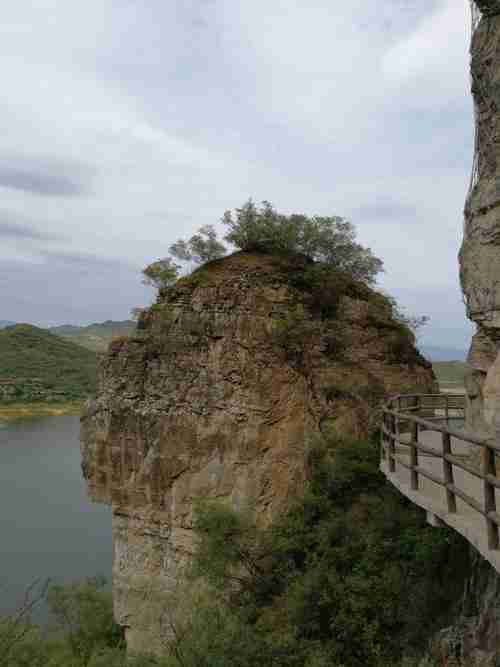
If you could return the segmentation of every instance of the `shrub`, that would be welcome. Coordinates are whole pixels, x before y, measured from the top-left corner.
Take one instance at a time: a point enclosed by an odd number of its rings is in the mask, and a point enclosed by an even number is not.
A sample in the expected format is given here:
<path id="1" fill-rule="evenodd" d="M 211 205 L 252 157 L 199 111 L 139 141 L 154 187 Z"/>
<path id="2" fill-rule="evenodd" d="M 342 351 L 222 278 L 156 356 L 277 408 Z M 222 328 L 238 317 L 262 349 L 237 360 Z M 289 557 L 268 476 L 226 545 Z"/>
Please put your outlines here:
<path id="1" fill-rule="evenodd" d="M 56 584 L 51 585 L 48 590 L 47 599 L 51 614 L 56 623 L 55 629 L 66 641 L 73 657 L 78 658 L 86 665 L 95 651 L 107 648 L 116 648 L 122 646 L 123 642 L 122 629 L 114 623 L 112 608 L 112 597 L 110 592 L 105 589 L 105 580 L 100 577 L 94 577 L 78 583 L 64 586 Z"/>
<path id="2" fill-rule="evenodd" d="M 0 617 L 0 667 L 81 667 L 120 666 L 125 665 L 124 647 L 121 629 L 113 622 L 112 602 L 111 593 L 104 589 L 105 582 L 103 578 L 96 577 L 65 586 L 54 584 L 37 589 L 32 586 L 28 591 L 24 601 L 16 612 L 9 616 Z M 30 622 L 31 611 L 45 596 L 54 622 L 48 633 Z M 103 661 L 105 655 L 107 662 Z"/>
<path id="3" fill-rule="evenodd" d="M 227 639 L 233 646 L 234 664 L 249 667 L 259 663 L 282 667 L 294 665 L 341 665 L 345 667 L 396 665 L 402 658 L 424 652 L 426 638 L 436 631 L 463 585 L 469 551 L 466 542 L 448 530 L 437 531 L 425 525 L 424 516 L 388 486 L 378 469 L 378 451 L 372 442 L 346 442 L 330 437 L 313 446 L 309 455 L 310 481 L 304 498 L 268 530 L 260 531 L 227 509 L 212 505 L 198 511 L 195 527 L 200 543 L 196 561 L 198 571 L 213 587 L 217 608 L 209 604 L 193 619 L 192 632 L 183 635 L 184 656 L 193 650 L 192 659 L 174 665 L 227 665 Z M 195 648 L 201 635 L 210 637 L 210 642 L 203 644 L 203 661 Z"/>
<path id="4" fill-rule="evenodd" d="M 236 209 L 234 213 L 226 211 L 222 221 L 229 229 L 225 239 L 243 251 L 260 251 L 275 254 L 303 255 L 319 263 L 331 266 L 355 279 L 371 284 L 382 269 L 383 262 L 372 254 L 371 250 L 362 246 L 355 241 L 356 235 L 354 227 L 351 223 L 338 216 L 318 216 L 310 217 L 300 214 L 284 215 L 277 212 L 269 202 L 265 201 L 258 208 L 250 199 L 243 207 Z"/>
<path id="5" fill-rule="evenodd" d="M 219 259 L 225 255 L 227 251 L 226 247 L 217 240 L 217 233 L 213 226 L 207 225 L 200 228 L 197 234 L 194 235 L 187 241 L 181 239 L 171 245 L 169 250 L 171 255 L 179 260 L 188 262 L 192 261 L 199 265 L 214 260 Z"/>
<path id="6" fill-rule="evenodd" d="M 146 267 L 142 272 L 144 277 L 143 280 L 144 284 L 153 286 L 159 289 L 168 287 L 175 283 L 179 275 L 180 266 L 174 263 L 171 258 L 165 258 L 156 261 Z"/>

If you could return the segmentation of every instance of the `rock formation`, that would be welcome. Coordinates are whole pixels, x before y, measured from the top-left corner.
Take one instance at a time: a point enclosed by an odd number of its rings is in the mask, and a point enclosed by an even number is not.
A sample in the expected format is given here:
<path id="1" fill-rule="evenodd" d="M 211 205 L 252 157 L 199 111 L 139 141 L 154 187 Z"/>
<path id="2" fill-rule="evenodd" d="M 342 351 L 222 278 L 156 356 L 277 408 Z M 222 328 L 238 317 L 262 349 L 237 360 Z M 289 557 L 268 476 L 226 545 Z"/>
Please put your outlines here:
<path id="1" fill-rule="evenodd" d="M 469 318 L 477 324 L 477 331 L 473 338 L 467 359 L 472 369 L 466 380 L 468 403 L 467 426 L 474 431 L 494 435 L 500 424 L 500 4 L 499 0 L 474 0 L 472 4 L 473 18 L 473 36 L 471 48 L 471 74 L 476 124 L 475 153 L 472 181 L 465 207 L 464 237 L 459 257 L 461 282 Z M 439 664 L 454 665 L 462 667 L 495 667 L 500 653 L 500 578 L 493 568 L 471 548 L 472 564 L 468 581 L 453 624 L 438 634 L 432 646 L 432 657 Z"/>
<path id="2" fill-rule="evenodd" d="M 478 8 L 483 16 L 492 16 L 500 14 L 500 5 L 499 0 L 474 0 Z"/>
<path id="3" fill-rule="evenodd" d="M 431 643 L 430 656 L 435 664 L 444 665 L 451 667 L 497 667 L 500 653 L 500 577 L 492 567 L 471 546 L 470 551 L 469 575 L 466 581 L 463 593 L 456 610 L 454 624 L 440 631 Z"/>
<path id="4" fill-rule="evenodd" d="M 125 627 L 130 651 L 159 650 L 165 633 L 165 608 L 193 548 L 192 523 L 194 502 L 201 499 L 216 499 L 251 512 L 264 525 L 301 493 L 307 476 L 306 453 L 309 440 L 326 429 L 359 436 L 366 435 L 375 406 L 385 395 L 412 390 L 427 392 L 434 390 L 433 370 L 416 350 L 407 329 L 394 319 L 390 302 L 367 287 L 339 281 L 318 297 L 306 279 L 311 264 L 303 257 L 285 259 L 268 255 L 238 253 L 206 265 L 159 294 L 158 302 L 141 316 L 135 336 L 114 341 L 100 367 L 100 391 L 82 418 L 82 466 L 92 499 L 113 505 L 114 564 L 113 580 L 116 621 Z"/>
<path id="5" fill-rule="evenodd" d="M 476 141 L 473 179 L 465 208 L 464 237 L 460 255 L 461 282 L 467 306 L 467 316 L 477 324 L 477 332 L 473 339 L 468 359 L 473 370 L 467 381 L 467 391 L 469 398 L 469 427 L 476 431 L 489 431 L 493 428 L 496 416 L 500 414 L 500 360 L 498 356 L 500 349 L 500 107 L 500 3 L 496 0 L 477 0 L 473 8 L 477 15 L 471 49 L 471 72 L 476 121 Z"/>

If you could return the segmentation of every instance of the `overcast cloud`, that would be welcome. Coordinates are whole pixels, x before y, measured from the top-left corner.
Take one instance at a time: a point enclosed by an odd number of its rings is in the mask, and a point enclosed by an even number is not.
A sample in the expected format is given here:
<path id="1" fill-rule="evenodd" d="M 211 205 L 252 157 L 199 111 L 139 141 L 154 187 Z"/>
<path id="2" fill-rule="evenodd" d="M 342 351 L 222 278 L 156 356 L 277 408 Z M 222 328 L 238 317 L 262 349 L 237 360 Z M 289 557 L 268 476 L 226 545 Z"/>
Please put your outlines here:
<path id="1" fill-rule="evenodd" d="M 127 318 L 131 307 L 149 302 L 153 294 L 140 285 L 140 267 L 166 253 L 171 242 L 194 232 L 201 224 L 217 223 L 225 209 L 241 205 L 248 197 L 271 200 L 282 212 L 346 215 L 357 227 L 361 243 L 368 244 L 387 266 L 380 284 L 414 312 L 431 314 L 432 322 L 424 336 L 426 342 L 464 348 L 470 335 L 458 286 L 457 254 L 462 230 L 462 212 L 471 164 L 473 128 L 468 71 L 469 14 L 466 0 L 352 0 L 344 4 L 326 0 L 188 0 L 166 3 L 162 0 L 18 0 L 3 7 L 0 29 L 2 90 L 0 152 L 0 288 L 1 318 L 45 324 Z"/>

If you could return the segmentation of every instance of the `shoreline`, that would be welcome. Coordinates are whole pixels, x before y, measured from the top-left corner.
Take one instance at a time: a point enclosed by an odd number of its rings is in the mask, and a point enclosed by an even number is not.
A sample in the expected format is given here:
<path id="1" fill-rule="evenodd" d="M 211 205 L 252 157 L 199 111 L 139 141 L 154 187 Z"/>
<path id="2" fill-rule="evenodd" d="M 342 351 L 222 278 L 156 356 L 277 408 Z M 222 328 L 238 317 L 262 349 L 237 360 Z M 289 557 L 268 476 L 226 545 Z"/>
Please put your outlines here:
<path id="1" fill-rule="evenodd" d="M 16 403 L 0 405 L 0 425 L 7 423 L 11 423 L 19 420 L 42 417 L 55 416 L 79 416 L 82 410 L 84 403 L 83 399 L 78 401 L 72 401 L 57 403 L 45 403 L 41 402 L 29 403 Z"/>

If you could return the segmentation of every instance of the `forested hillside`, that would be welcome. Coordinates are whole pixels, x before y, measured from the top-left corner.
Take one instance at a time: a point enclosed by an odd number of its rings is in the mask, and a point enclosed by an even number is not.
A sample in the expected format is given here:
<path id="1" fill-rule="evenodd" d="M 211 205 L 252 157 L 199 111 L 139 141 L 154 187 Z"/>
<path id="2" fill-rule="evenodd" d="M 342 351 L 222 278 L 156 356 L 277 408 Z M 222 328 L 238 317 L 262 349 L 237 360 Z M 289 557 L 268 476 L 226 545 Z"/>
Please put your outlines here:
<path id="1" fill-rule="evenodd" d="M 45 330 L 25 323 L 0 329 L 0 402 L 52 400 L 69 400 L 82 398 L 94 392 L 96 387 L 96 354 Z"/>

